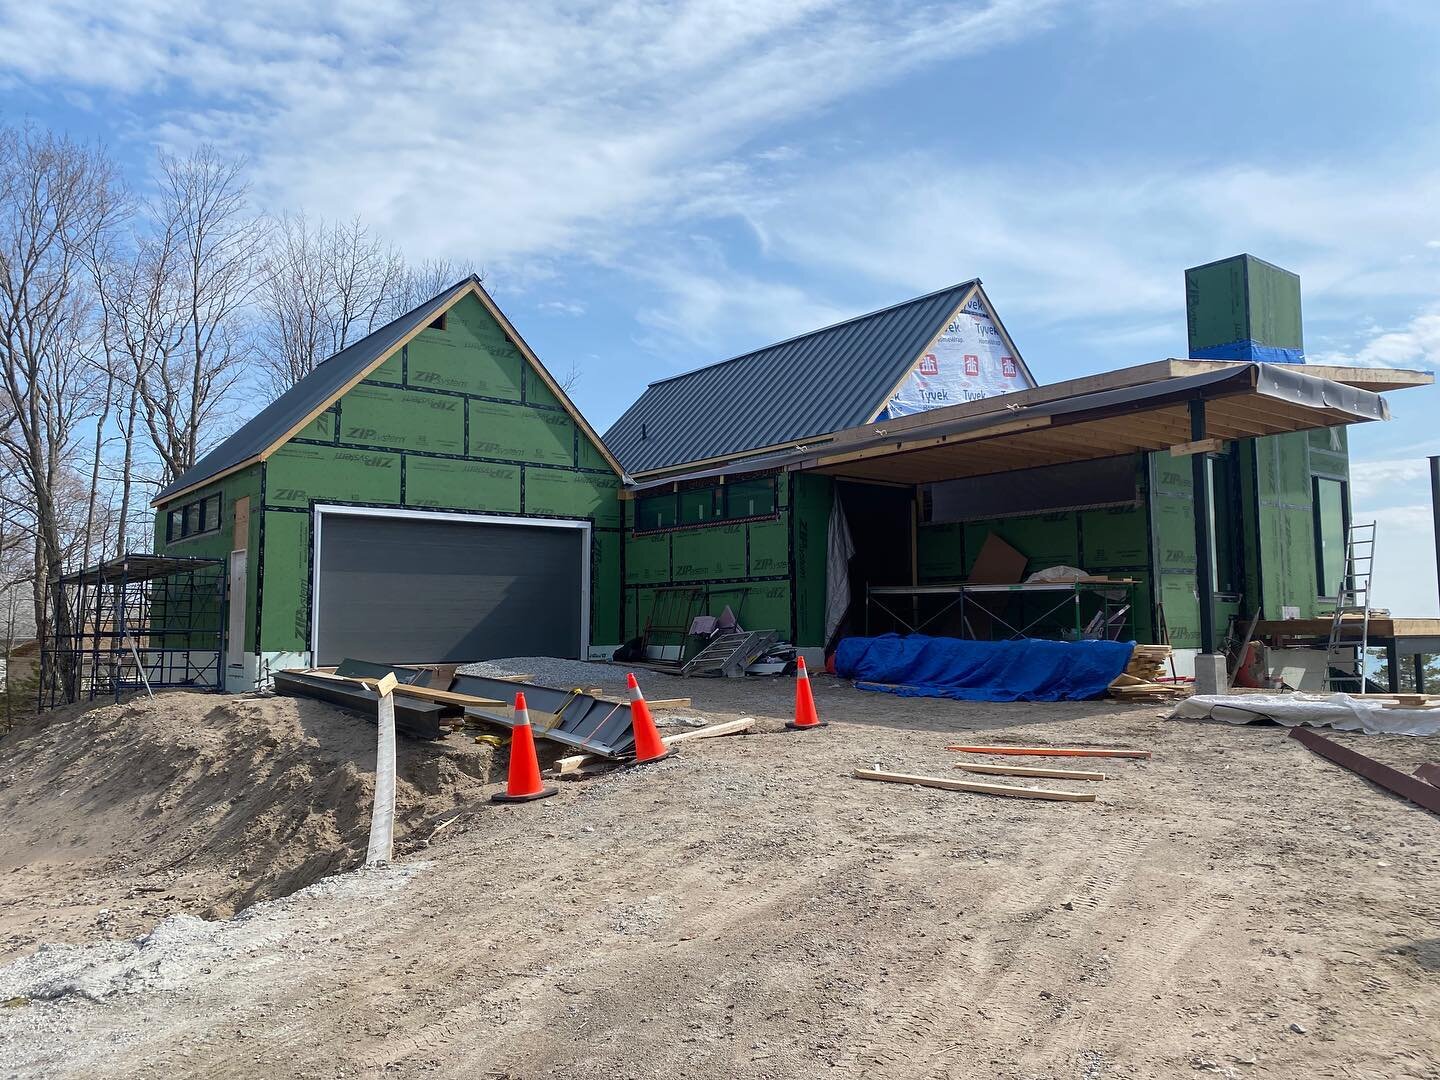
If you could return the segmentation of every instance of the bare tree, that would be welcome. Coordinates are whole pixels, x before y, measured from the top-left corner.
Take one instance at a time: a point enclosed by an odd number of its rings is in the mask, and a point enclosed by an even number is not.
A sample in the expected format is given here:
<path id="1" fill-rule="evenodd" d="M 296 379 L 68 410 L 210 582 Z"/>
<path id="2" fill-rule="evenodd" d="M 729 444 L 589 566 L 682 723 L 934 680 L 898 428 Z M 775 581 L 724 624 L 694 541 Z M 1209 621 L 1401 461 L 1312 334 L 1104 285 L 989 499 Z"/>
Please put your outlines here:
<path id="1" fill-rule="evenodd" d="M 58 493 L 77 440 L 76 432 L 94 388 L 95 366 L 85 350 L 92 314 L 83 254 L 94 247 L 97 236 L 112 226 L 117 208 L 115 167 L 102 152 L 28 126 L 0 129 L 0 383 L 6 415 L 0 418 L 0 444 L 11 460 L 16 491 L 6 495 L 30 513 L 35 535 L 35 601 L 37 626 L 45 625 L 44 583 L 63 568 L 68 546 L 63 535 Z M 56 633 L 67 634 L 70 626 L 62 605 L 56 605 Z"/>
<path id="2" fill-rule="evenodd" d="M 281 217 L 265 268 L 260 303 L 266 324 L 261 336 L 264 347 L 259 364 L 268 379 L 272 396 L 278 396 L 310 373 L 318 363 L 389 321 L 407 271 L 396 249 L 371 236 L 358 217 L 344 223 L 312 225 L 303 214 Z"/>
<path id="3" fill-rule="evenodd" d="M 152 229 L 165 258 L 148 272 L 155 274 L 166 304 L 175 304 L 177 344 L 154 354 L 152 363 L 136 379 L 142 419 L 163 471 L 162 483 L 172 481 L 194 464 L 204 441 L 217 435 L 219 409 L 252 352 L 246 312 L 258 286 L 257 270 L 266 241 L 265 224 L 250 213 L 242 161 L 223 158 L 208 145 L 185 158 L 162 155 L 159 180 L 160 194 L 151 208 Z"/>
<path id="4" fill-rule="evenodd" d="M 448 259 L 428 259 L 415 266 L 406 268 L 401 287 L 398 291 L 388 317 L 392 319 L 413 309 L 447 288 L 472 275 L 483 281 L 483 272 L 467 263 L 457 263 Z"/>

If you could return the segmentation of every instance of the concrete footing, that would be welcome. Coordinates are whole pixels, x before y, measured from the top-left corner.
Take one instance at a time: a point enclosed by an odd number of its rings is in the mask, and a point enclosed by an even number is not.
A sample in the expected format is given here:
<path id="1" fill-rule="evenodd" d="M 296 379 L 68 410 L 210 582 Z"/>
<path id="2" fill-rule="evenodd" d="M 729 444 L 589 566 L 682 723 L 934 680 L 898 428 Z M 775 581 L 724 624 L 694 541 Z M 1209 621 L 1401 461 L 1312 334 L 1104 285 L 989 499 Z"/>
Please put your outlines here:
<path id="1" fill-rule="evenodd" d="M 1226 662 L 1226 657 L 1222 654 L 1204 653 L 1195 657 L 1195 693 L 1203 695 L 1224 694 L 1228 688 L 1228 676 Z"/>

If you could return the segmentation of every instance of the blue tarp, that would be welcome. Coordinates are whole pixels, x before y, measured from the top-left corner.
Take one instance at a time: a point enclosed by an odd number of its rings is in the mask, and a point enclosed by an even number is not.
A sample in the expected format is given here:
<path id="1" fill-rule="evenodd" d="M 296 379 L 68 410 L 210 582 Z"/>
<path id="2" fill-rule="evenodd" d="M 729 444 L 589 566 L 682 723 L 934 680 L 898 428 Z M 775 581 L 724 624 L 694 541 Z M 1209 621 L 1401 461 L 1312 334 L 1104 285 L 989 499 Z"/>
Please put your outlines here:
<path id="1" fill-rule="evenodd" d="M 1135 642 L 1092 641 L 1070 642 L 1030 639 L 999 642 L 889 634 L 878 637 L 852 637 L 841 640 L 834 655 L 835 669 L 839 675 L 856 680 L 858 688 L 918 697 L 943 697 L 961 700 L 996 701 L 1041 701 L 1082 700 L 1101 697 L 1128 662 Z"/>

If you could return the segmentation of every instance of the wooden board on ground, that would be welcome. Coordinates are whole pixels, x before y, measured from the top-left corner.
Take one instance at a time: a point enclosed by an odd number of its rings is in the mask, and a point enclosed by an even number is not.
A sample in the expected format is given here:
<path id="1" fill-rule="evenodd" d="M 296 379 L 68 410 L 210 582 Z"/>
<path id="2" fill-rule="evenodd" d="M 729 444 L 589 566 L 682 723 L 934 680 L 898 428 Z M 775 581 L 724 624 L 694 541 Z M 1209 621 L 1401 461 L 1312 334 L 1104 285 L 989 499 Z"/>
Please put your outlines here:
<path id="1" fill-rule="evenodd" d="M 948 745 L 946 750 L 970 753 L 1027 756 L 1084 757 L 1104 757 L 1146 759 L 1151 757 L 1151 751 L 1122 749 L 1015 746 L 1002 745 L 992 746 L 968 745 Z"/>
<path id="2" fill-rule="evenodd" d="M 1105 773 L 1086 771 L 1057 769 L 1040 767 L 997 765 L 974 763 L 962 763 L 954 766 L 955 769 L 978 774 L 1070 779 L 1089 781 L 1105 781 L 1107 777 Z"/>
<path id="3" fill-rule="evenodd" d="M 948 778 L 923 776 L 862 769 L 855 769 L 854 776 L 860 779 L 939 788 L 941 789 L 1037 800 L 1080 802 L 1096 802 L 1096 794 L 1068 792 L 1050 789 L 1018 787 L 953 780 Z"/>
<path id="4" fill-rule="evenodd" d="M 687 696 L 682 698 L 673 698 L 653 700 L 646 699 L 646 704 L 652 708 L 690 708 L 693 700 Z"/>

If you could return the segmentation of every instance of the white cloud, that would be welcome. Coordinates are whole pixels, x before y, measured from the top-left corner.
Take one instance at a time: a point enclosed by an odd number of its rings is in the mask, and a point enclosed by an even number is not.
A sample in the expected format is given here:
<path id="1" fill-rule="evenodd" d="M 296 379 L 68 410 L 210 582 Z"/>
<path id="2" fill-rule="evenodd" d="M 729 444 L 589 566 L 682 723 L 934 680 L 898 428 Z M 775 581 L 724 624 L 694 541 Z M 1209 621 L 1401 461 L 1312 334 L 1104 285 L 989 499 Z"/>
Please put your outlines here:
<path id="1" fill-rule="evenodd" d="M 1378 330 L 1353 353 L 1332 353 L 1330 362 L 1368 366 L 1433 369 L 1440 366 L 1440 311 L 1428 311 L 1415 316 L 1400 329 Z"/>
<path id="2" fill-rule="evenodd" d="M 666 218 L 687 203 L 726 189 L 744 172 L 743 147 L 766 130 L 923 65 L 996 47 L 1047 28 L 1060 0 L 974 0 L 970 3 L 836 0 L 743 0 L 616 5 L 591 0 L 473 5 L 377 5 L 339 17 L 315 0 L 225 7 L 174 0 L 58 0 L 42 5 L 10 5 L 0 16 L 0 70 L 37 85 L 150 96 L 166 110 L 160 140 L 178 143 L 206 139 L 252 154 L 259 194 L 275 204 L 340 218 L 356 213 L 423 253 L 497 262 L 565 251 L 605 254 L 622 247 L 636 223 Z M 760 164 L 776 160 L 774 146 L 757 151 Z"/>

